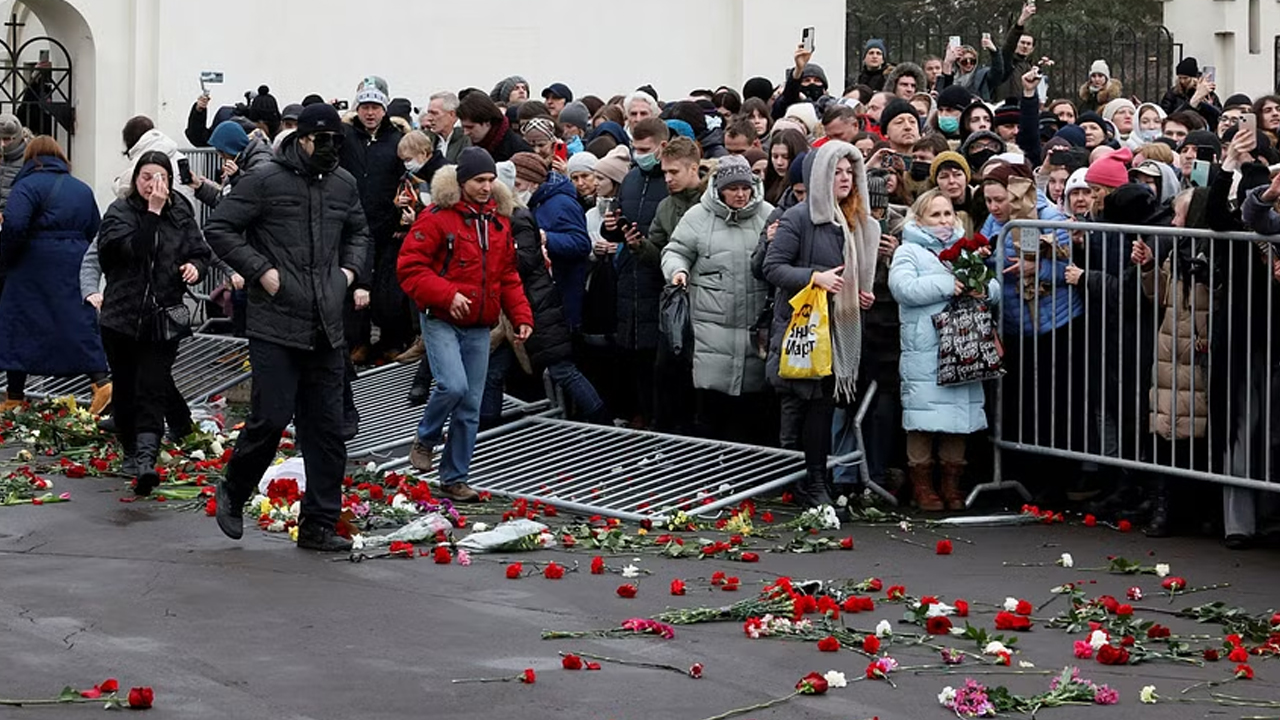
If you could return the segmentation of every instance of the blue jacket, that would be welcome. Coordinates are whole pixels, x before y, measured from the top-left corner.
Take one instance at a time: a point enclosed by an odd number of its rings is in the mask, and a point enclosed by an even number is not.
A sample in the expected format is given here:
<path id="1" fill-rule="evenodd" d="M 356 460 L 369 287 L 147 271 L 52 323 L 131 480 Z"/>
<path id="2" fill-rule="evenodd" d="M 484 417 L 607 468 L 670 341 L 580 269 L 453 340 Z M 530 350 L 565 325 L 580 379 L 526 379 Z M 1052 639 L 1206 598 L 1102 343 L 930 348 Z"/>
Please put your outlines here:
<path id="1" fill-rule="evenodd" d="M 1052 231 L 1057 246 L 1066 250 L 1067 258 L 1051 257 L 1042 252 L 1040 256 L 1038 280 L 1051 288 L 1038 294 L 1036 312 L 1032 313 L 1022 298 L 1019 279 L 1012 274 L 1003 274 L 1002 321 L 1002 334 L 1009 336 L 1015 328 L 1020 328 L 1020 334 L 1028 336 L 1042 334 L 1061 327 L 1082 314 L 1083 306 L 1076 289 L 1065 282 L 1065 269 L 1069 265 L 1071 242 L 1069 233 L 1065 230 Z M 1017 257 L 1012 234 L 1000 237 L 1004 224 L 990 215 L 982 227 L 981 233 L 1004 251 L 993 255 L 993 263 L 998 271 L 1003 272 L 1010 259 Z M 1049 221 L 1064 221 L 1068 218 L 1041 193 L 1037 192 L 1037 219 Z"/>
<path id="2" fill-rule="evenodd" d="M 96 311 L 80 295 L 79 268 L 84 254 L 98 230 L 100 218 L 92 189 L 69 174 L 66 164 L 50 155 L 27 161 L 16 177 L 7 201 L 3 229 L 0 233 L 0 257 L 8 271 L 4 294 L 0 296 L 0 369 L 56 376 L 71 376 L 108 369 L 98 332 Z"/>
<path id="3" fill-rule="evenodd" d="M 534 214 L 538 227 L 547 235 L 546 250 L 551 262 L 553 279 L 562 296 L 566 321 L 571 329 L 576 329 L 581 323 L 585 278 L 592 247 L 585 220 L 585 215 L 579 202 L 576 190 L 568 177 L 552 172 L 546 181 L 533 192 L 528 207 Z"/>
<path id="4" fill-rule="evenodd" d="M 939 338 L 932 317 L 946 308 L 954 296 L 955 278 L 950 269 L 939 259 L 938 254 L 963 237 L 963 229 L 958 225 L 951 241 L 945 244 L 918 226 L 913 219 L 904 227 L 901 246 L 895 252 L 889 274 L 889 288 L 899 307 L 901 347 L 899 366 L 904 430 L 966 434 L 987 428 L 984 407 L 984 389 L 982 383 L 947 386 L 937 385 Z M 1000 295 L 1000 280 L 992 280 L 988 289 L 988 302 L 996 302 Z"/>

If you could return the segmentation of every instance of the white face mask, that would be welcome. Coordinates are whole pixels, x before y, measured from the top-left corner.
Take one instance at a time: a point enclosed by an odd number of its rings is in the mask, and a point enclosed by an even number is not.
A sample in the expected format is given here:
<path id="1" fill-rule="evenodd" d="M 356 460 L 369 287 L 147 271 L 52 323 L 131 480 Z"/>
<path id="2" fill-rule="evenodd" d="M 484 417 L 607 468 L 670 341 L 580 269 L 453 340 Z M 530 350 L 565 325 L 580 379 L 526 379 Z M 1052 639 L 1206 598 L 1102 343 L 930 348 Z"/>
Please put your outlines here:
<path id="1" fill-rule="evenodd" d="M 416 160 L 408 160 L 404 162 L 405 169 L 410 173 L 415 173 L 418 171 L 424 166 L 423 162 Z"/>
<path id="2" fill-rule="evenodd" d="M 523 204 L 527 205 L 532 195 L 532 191 L 528 190 L 516 192 L 516 198 Z"/>

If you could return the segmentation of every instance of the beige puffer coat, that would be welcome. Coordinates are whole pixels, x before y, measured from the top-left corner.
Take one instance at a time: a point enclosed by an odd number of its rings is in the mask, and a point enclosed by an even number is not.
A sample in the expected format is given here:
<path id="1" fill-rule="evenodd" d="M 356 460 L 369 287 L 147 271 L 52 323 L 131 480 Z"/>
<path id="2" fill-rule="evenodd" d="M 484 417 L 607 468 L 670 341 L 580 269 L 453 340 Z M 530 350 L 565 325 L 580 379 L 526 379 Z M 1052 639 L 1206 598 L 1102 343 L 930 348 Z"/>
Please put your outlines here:
<path id="1" fill-rule="evenodd" d="M 1162 316 L 1157 339 L 1153 382 L 1149 395 L 1151 408 L 1150 423 L 1152 432 L 1166 439 L 1202 438 L 1206 435 L 1209 409 L 1208 394 L 1207 352 L 1209 345 L 1209 321 L 1211 306 L 1211 288 L 1199 278 L 1193 278 L 1189 267 L 1179 267 L 1176 278 L 1172 271 L 1172 254 L 1156 272 L 1152 265 L 1142 271 L 1143 292 L 1158 305 Z"/>

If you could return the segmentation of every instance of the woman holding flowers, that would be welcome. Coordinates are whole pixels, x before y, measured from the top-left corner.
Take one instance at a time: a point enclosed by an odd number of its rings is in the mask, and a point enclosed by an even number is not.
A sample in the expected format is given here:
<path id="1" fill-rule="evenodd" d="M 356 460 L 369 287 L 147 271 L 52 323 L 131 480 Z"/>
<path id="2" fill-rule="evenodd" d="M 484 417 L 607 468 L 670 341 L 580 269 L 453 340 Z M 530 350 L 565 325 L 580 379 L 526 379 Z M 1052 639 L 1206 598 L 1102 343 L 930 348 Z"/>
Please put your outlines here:
<path id="1" fill-rule="evenodd" d="M 953 299 L 967 294 L 994 304 L 1000 296 L 1000 284 L 989 271 L 958 279 L 956 269 L 966 259 L 981 267 L 981 258 L 991 252 L 981 236 L 966 239 L 949 198 L 936 189 L 925 192 L 915 203 L 903 232 L 903 243 L 895 252 L 889 274 L 889 289 L 899 305 L 901 336 L 900 373 L 904 428 L 907 432 L 908 471 L 916 506 L 925 511 L 943 511 L 964 509 L 964 498 L 959 482 L 965 466 L 966 435 L 987 428 L 982 383 L 939 386 L 938 381 L 939 336 L 932 317 L 946 309 Z M 935 458 L 941 470 L 941 499 L 934 488 Z"/>

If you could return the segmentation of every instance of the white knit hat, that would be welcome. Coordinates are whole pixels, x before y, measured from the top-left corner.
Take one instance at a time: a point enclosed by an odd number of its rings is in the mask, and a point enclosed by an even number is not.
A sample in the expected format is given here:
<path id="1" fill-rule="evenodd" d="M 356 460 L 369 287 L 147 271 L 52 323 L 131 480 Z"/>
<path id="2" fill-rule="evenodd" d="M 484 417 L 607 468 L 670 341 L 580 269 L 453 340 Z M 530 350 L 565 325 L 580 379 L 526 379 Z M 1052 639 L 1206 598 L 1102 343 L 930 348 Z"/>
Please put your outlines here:
<path id="1" fill-rule="evenodd" d="M 1086 190 L 1090 189 L 1089 185 L 1086 180 L 1087 168 L 1080 168 L 1071 174 L 1067 181 L 1064 191 L 1064 202 L 1073 190 L 1078 190 L 1082 189 Z"/>
<path id="2" fill-rule="evenodd" d="M 1105 76 L 1109 79 L 1111 78 L 1111 73 L 1108 65 L 1106 61 L 1100 59 L 1093 62 L 1090 69 L 1090 75 L 1097 74 L 1101 74 Z"/>

